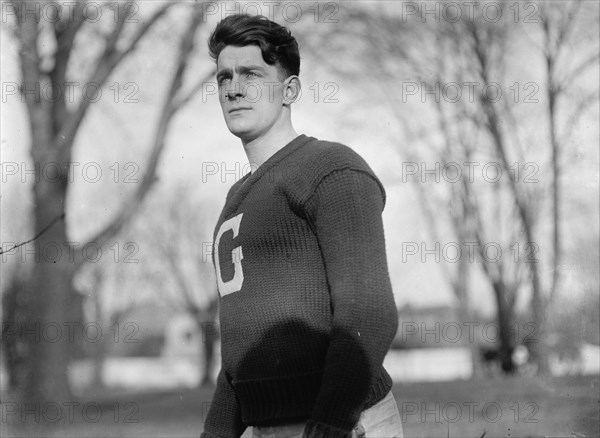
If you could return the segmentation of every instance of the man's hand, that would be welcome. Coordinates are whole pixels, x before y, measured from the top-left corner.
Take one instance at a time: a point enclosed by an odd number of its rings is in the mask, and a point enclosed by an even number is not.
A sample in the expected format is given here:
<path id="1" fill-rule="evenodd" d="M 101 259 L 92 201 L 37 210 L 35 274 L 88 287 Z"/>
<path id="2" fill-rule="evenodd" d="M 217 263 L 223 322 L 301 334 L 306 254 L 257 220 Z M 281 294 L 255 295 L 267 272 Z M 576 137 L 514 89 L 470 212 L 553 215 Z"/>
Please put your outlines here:
<path id="1" fill-rule="evenodd" d="M 366 433 L 364 428 L 361 422 L 359 421 L 355 428 L 353 430 L 352 434 L 352 438 L 365 438 Z"/>

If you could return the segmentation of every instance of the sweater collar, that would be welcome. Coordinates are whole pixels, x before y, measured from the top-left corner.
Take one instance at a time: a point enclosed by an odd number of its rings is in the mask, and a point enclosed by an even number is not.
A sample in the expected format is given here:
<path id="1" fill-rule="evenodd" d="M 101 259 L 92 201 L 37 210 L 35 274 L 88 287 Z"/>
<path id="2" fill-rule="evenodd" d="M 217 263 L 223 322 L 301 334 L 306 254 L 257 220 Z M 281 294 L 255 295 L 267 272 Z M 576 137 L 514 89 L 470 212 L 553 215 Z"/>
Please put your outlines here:
<path id="1" fill-rule="evenodd" d="M 243 176 L 235 185 L 238 186 L 233 189 L 232 197 L 228 203 L 231 207 L 230 212 L 235 211 L 256 181 L 257 181 L 286 157 L 299 149 L 314 138 L 301 134 L 276 152 L 257 168 L 253 173 L 249 173 Z M 228 213 L 224 216 L 227 217 Z"/>

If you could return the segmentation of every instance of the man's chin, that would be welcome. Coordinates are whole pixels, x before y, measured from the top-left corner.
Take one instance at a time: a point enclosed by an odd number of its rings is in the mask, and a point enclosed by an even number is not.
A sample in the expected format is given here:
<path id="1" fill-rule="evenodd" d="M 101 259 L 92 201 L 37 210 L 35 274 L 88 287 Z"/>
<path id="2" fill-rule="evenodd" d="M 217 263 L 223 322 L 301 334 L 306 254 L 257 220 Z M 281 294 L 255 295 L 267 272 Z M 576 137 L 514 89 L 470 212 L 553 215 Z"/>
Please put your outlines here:
<path id="1" fill-rule="evenodd" d="M 250 141 L 253 137 L 253 131 L 249 129 L 244 129 L 246 128 L 231 126 L 233 127 L 229 127 L 229 131 L 235 136 L 239 138 L 243 141 Z"/>

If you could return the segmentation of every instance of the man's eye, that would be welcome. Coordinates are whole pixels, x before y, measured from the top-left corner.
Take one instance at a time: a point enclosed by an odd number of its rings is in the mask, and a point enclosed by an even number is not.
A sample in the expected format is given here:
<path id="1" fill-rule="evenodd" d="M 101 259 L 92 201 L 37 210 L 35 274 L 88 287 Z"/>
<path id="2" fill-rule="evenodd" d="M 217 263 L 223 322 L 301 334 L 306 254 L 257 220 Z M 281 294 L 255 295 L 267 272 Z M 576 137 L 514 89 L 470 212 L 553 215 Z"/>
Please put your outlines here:
<path id="1" fill-rule="evenodd" d="M 250 78 L 254 77 L 258 77 L 258 74 L 254 72 L 250 72 L 246 73 L 246 76 Z"/>
<path id="2" fill-rule="evenodd" d="M 231 80 L 231 78 L 227 77 L 223 77 L 218 80 L 218 85 L 221 86 L 225 84 L 226 82 Z"/>

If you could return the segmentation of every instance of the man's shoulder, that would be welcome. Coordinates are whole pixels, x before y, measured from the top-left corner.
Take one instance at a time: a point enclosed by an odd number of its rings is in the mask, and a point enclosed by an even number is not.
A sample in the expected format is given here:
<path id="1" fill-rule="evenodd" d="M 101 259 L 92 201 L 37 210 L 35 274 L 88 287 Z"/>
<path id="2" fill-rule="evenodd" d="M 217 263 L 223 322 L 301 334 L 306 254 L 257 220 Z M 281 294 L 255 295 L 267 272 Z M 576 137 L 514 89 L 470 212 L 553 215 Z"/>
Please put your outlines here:
<path id="1" fill-rule="evenodd" d="M 361 172 L 367 174 L 379 184 L 384 194 L 383 187 L 374 172 L 363 158 L 350 147 L 341 143 L 321 140 L 309 136 L 308 141 L 301 147 L 285 158 L 280 164 L 279 168 L 286 190 L 297 195 L 299 199 L 308 199 L 323 179 L 334 172 L 348 170 Z"/>
<path id="2" fill-rule="evenodd" d="M 317 178 L 321 177 L 328 173 L 335 170 L 352 169 L 373 173 L 366 161 L 355 151 L 350 147 L 344 144 L 337 142 L 317 139 L 313 137 L 309 137 L 309 141 L 302 147 L 288 157 L 288 164 L 296 165 L 301 169 L 308 171 L 312 170 L 312 174 Z"/>

